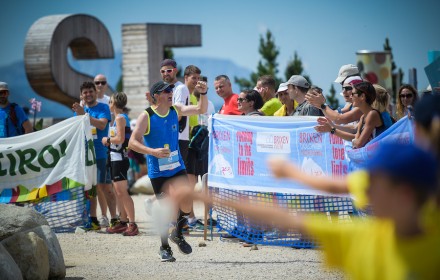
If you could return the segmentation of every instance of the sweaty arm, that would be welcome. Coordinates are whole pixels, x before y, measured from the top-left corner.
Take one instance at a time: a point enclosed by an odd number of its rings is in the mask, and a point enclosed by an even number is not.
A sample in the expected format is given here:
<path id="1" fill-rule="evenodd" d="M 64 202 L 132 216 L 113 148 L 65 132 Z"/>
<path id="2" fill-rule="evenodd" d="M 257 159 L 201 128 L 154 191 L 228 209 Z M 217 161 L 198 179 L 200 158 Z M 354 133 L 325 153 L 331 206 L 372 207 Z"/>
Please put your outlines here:
<path id="1" fill-rule="evenodd" d="M 295 216 L 291 215 L 286 209 L 282 209 L 271 207 L 263 207 L 260 205 L 253 205 L 249 203 L 241 202 L 239 203 L 225 200 L 221 202 L 217 200 L 216 202 L 217 206 L 218 204 L 226 207 L 230 207 L 235 209 L 239 212 L 250 218 L 250 220 L 256 220 L 263 223 L 279 228 L 288 230 L 291 229 L 295 229 L 303 232 L 306 230 L 305 225 L 305 217 L 299 214 Z M 193 192 L 192 195 L 195 200 L 201 200 L 207 204 L 212 205 L 214 201 L 212 197 L 207 194 L 201 193 L 197 193 Z"/>
<path id="2" fill-rule="evenodd" d="M 332 120 L 336 124 L 346 124 L 351 122 L 358 121 L 362 115 L 362 113 L 359 108 L 354 108 L 350 111 L 347 112 L 343 114 L 341 114 L 336 111 L 329 108 L 329 106 L 326 106 L 325 110 L 322 110 L 325 116 Z"/>
<path id="3" fill-rule="evenodd" d="M 327 176 L 312 176 L 306 173 L 302 172 L 300 168 L 296 165 L 283 158 L 272 157 L 268 159 L 268 163 L 267 165 L 272 172 L 275 177 L 280 178 L 286 178 L 294 180 L 302 184 L 307 185 L 315 189 L 331 193 L 338 194 L 345 194 L 349 192 L 347 181 L 343 178 L 336 178 L 334 179 Z"/>
<path id="4" fill-rule="evenodd" d="M 108 119 L 104 118 L 99 118 L 99 119 L 92 117 L 90 117 L 90 121 L 91 125 L 96 127 L 96 128 L 100 130 L 104 130 L 108 122 Z"/>
<path id="5" fill-rule="evenodd" d="M 207 87 L 206 82 L 200 81 L 199 80 L 195 88 L 196 92 L 200 93 L 200 98 L 197 104 L 198 105 L 182 105 L 177 103 L 174 105 L 176 108 L 179 115 L 186 116 L 197 115 L 206 113 L 208 105 L 207 91 Z"/>

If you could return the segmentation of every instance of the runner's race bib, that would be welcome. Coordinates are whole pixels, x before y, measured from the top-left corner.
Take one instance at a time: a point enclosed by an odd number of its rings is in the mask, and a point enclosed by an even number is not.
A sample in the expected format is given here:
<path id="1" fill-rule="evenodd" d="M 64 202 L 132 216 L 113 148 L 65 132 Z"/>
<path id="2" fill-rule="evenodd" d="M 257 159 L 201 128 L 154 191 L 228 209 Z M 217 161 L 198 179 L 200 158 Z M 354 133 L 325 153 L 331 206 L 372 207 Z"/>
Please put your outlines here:
<path id="1" fill-rule="evenodd" d="M 158 159 L 159 166 L 159 170 L 161 171 L 170 170 L 174 169 L 180 166 L 178 151 L 177 150 L 172 152 L 171 152 L 169 157 L 167 158 L 162 158 Z"/>

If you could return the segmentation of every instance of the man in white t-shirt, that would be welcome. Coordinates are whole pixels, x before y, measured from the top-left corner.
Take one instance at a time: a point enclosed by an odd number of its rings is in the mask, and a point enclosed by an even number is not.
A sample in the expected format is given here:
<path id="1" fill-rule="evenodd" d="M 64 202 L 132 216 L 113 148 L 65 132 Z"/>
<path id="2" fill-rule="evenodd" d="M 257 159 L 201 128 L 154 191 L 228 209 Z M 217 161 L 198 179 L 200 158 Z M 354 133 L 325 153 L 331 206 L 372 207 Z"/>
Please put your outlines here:
<path id="1" fill-rule="evenodd" d="M 95 75 L 94 82 L 98 96 L 97 100 L 99 103 L 103 103 L 109 105 L 110 96 L 109 98 L 109 96 L 104 93 L 106 93 L 108 89 L 108 85 L 106 77 L 102 74 Z"/>
<path id="2" fill-rule="evenodd" d="M 173 104 L 189 105 L 190 92 L 187 86 L 181 82 L 177 80 L 176 76 L 178 71 L 177 67 L 177 63 L 172 59 L 166 59 L 162 61 L 160 71 L 163 81 L 170 84 L 174 84 L 173 93 Z M 189 126 L 188 117 L 179 116 L 179 147 L 182 158 L 186 163 L 187 158 L 189 141 Z"/>

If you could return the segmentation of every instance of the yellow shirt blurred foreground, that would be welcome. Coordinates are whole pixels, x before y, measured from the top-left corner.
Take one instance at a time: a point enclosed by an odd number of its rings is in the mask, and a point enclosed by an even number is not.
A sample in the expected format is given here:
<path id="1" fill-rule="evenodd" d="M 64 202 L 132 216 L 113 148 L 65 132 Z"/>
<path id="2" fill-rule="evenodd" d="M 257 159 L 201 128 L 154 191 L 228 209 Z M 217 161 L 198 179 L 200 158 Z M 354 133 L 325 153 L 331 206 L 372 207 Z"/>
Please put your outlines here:
<path id="1" fill-rule="evenodd" d="M 394 224 L 390 221 L 371 218 L 362 220 L 353 218 L 353 223 L 337 224 L 330 223 L 327 218 L 318 216 L 319 217 L 305 217 L 306 230 L 317 239 L 324 252 L 326 264 L 332 267 L 342 268 L 349 278 L 356 279 L 440 279 L 440 236 L 432 231 L 428 234 L 414 238 L 402 239 L 397 238 L 394 231 Z"/>

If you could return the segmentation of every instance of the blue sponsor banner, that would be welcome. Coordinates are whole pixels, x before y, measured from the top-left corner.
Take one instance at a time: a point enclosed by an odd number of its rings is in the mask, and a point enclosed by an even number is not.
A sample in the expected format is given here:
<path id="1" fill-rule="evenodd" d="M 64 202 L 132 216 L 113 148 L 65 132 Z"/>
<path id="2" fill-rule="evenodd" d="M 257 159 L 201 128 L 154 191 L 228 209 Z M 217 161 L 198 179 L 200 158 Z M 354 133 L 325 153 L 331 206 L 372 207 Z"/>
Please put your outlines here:
<path id="1" fill-rule="evenodd" d="M 387 142 L 410 143 L 414 143 L 414 133 L 413 122 L 408 119 L 408 117 L 404 117 L 394 124 L 380 135 L 375 138 L 362 148 L 356 149 L 352 149 L 352 147 L 348 145 L 346 146 L 347 158 L 349 162 L 349 170 L 352 171 L 362 168 L 363 164 L 366 160 L 370 158 L 373 153 L 379 145 Z"/>
<path id="2" fill-rule="evenodd" d="M 210 128 L 210 144 L 208 172 L 209 176 L 209 185 L 213 187 L 264 192 L 275 192 L 299 194 L 324 194 L 290 180 L 278 179 L 273 177 L 266 163 L 268 157 L 275 156 L 286 157 L 299 165 L 302 171 L 315 176 L 327 176 L 337 177 L 346 175 L 350 169 L 357 169 L 380 141 L 385 140 L 404 141 L 411 142 L 413 138 L 413 133 L 411 124 L 406 118 L 401 120 L 362 149 L 352 150 L 348 142 L 329 133 L 317 133 L 314 128 L 317 124 L 316 117 L 292 117 L 228 116 L 215 114 L 211 119 Z M 346 156 L 350 156 L 350 161 Z"/>
<path id="3" fill-rule="evenodd" d="M 309 194 L 322 194 L 295 182 L 273 178 L 271 173 L 266 164 L 267 158 L 275 155 L 288 158 L 300 165 L 303 171 L 316 176 L 330 175 L 335 176 L 345 175 L 348 171 L 348 162 L 345 158 L 344 141 L 328 133 L 323 134 L 316 132 L 314 128 L 317 124 L 316 117 L 263 117 L 227 116 L 215 114 L 211 120 L 209 163 L 209 186 L 240 190 L 247 190 L 265 192 L 279 192 Z"/>

